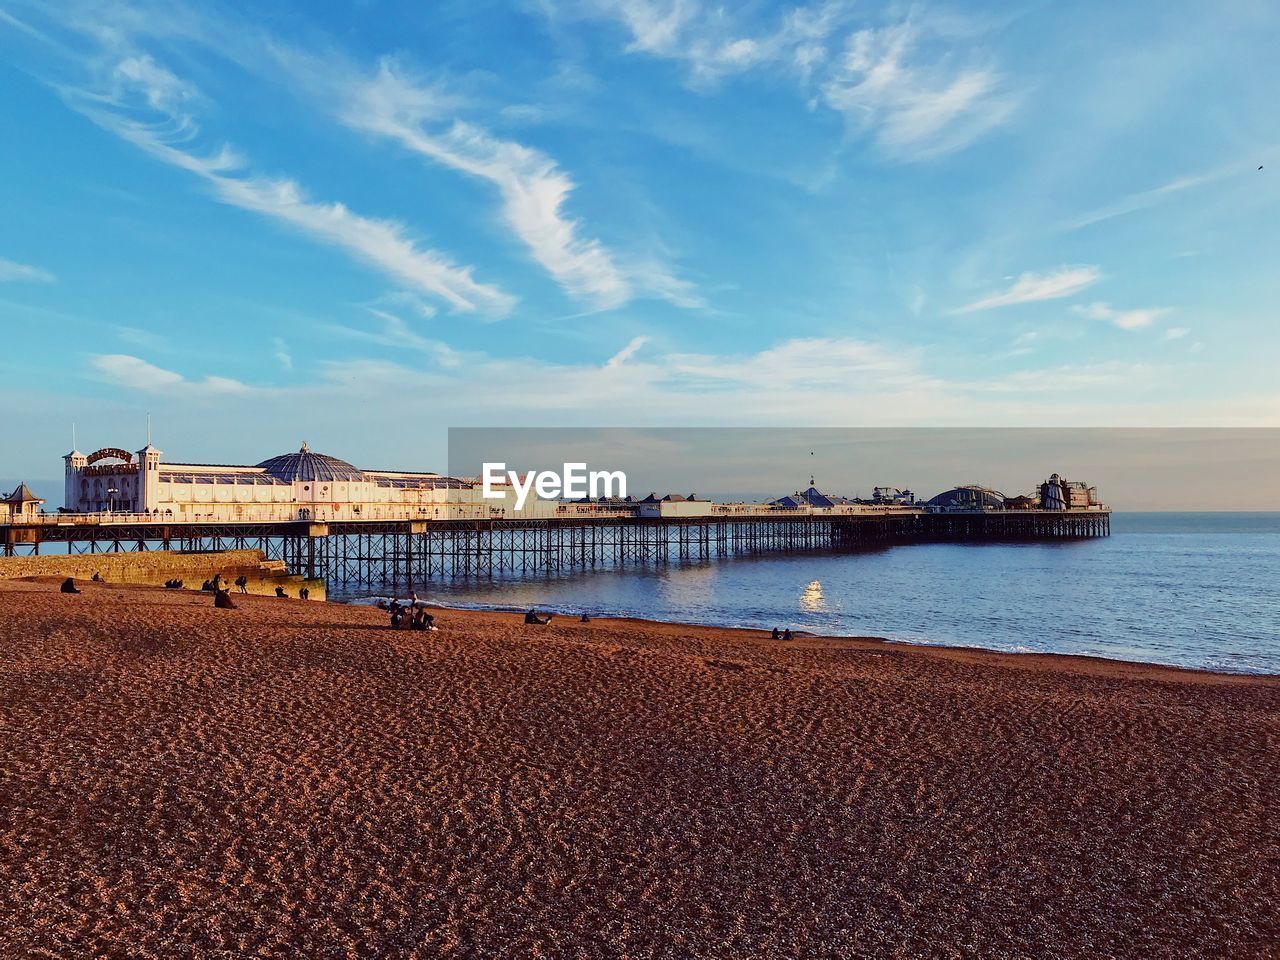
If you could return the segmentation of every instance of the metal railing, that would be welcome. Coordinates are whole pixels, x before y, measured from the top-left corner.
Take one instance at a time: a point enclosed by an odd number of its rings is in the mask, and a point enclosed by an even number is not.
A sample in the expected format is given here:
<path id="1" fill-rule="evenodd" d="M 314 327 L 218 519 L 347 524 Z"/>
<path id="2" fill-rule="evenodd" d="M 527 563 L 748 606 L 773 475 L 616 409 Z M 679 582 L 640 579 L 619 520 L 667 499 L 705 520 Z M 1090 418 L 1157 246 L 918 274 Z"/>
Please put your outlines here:
<path id="1" fill-rule="evenodd" d="M 688 519 L 756 519 L 802 517 L 910 516 L 925 513 L 1050 514 L 1077 515 L 1088 513 L 1110 513 L 1110 508 L 1101 504 L 1062 510 L 1010 510 L 989 507 L 929 508 L 924 505 L 838 505 L 831 507 L 777 507 L 766 504 L 706 504 L 706 512 L 663 512 L 637 504 L 628 508 L 603 508 L 592 505 L 558 504 L 553 511 L 524 513 L 482 504 L 442 504 L 435 508 L 347 510 L 304 508 L 273 509 L 265 505 L 234 510 L 199 513 L 101 511 L 78 513 L 42 513 L 32 516 L 7 516 L 0 512 L 0 526 L 102 526 L 156 524 L 173 525 L 279 523 L 333 523 L 486 520 L 616 519 L 631 518 L 675 520 Z"/>

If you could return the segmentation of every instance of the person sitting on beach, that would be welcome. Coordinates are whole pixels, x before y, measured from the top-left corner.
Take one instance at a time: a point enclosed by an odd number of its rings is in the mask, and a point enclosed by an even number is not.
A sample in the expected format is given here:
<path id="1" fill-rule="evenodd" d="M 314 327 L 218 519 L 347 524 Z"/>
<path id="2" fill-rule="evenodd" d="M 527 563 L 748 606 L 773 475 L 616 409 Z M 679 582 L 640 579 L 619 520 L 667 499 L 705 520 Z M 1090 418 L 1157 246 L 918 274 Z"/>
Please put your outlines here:
<path id="1" fill-rule="evenodd" d="M 414 612 L 411 624 L 411 629 L 426 631 L 434 628 L 434 616 L 428 613 L 425 607 L 418 606 Z"/>
<path id="2" fill-rule="evenodd" d="M 99 572 L 95 571 L 91 578 L 92 582 L 104 582 L 103 578 Z"/>
<path id="3" fill-rule="evenodd" d="M 275 596 L 278 598 L 287 598 L 288 596 L 283 587 L 278 585 L 275 589 Z"/>
<path id="4" fill-rule="evenodd" d="M 200 588 L 202 592 L 212 592 L 213 588 L 211 581 L 206 579 Z"/>
<path id="5" fill-rule="evenodd" d="M 236 605 L 232 599 L 229 590 L 223 589 L 215 590 L 214 604 L 215 608 L 224 609 L 237 609 Z"/>
<path id="6" fill-rule="evenodd" d="M 535 609 L 530 609 L 525 615 L 524 624 L 546 625 L 550 623 L 552 619 L 552 614 L 547 614 L 543 615 L 537 613 Z"/>
<path id="7" fill-rule="evenodd" d="M 304 587 L 300 589 L 299 598 L 304 601 L 309 600 L 309 588 Z"/>
<path id="8" fill-rule="evenodd" d="M 588 614 L 584 612 L 580 618 L 580 623 L 590 623 L 590 618 Z"/>
<path id="9" fill-rule="evenodd" d="M 247 594 L 247 576 L 243 575 L 237 577 L 234 583 L 239 590 L 240 593 Z"/>
<path id="10" fill-rule="evenodd" d="M 60 586 L 60 592 L 66 594 L 77 594 L 81 592 L 75 585 L 73 578 L 67 577 Z"/>
<path id="11" fill-rule="evenodd" d="M 793 638 L 790 628 L 786 628 L 783 632 L 781 639 L 784 641 L 791 641 Z"/>
<path id="12" fill-rule="evenodd" d="M 781 639 L 782 635 L 779 629 L 775 626 L 772 631 L 771 637 L 773 640 L 777 640 Z"/>

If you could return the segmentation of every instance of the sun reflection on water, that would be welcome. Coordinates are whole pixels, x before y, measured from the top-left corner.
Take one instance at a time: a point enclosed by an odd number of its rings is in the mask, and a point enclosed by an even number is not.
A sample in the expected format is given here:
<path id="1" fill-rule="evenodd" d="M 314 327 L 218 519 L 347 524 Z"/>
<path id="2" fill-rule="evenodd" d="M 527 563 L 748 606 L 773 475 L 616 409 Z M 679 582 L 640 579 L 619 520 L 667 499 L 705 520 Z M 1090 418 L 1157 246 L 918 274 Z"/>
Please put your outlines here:
<path id="1" fill-rule="evenodd" d="M 827 609 L 821 582 L 813 579 L 805 588 L 800 598 L 800 608 L 807 612 L 822 612 Z"/>

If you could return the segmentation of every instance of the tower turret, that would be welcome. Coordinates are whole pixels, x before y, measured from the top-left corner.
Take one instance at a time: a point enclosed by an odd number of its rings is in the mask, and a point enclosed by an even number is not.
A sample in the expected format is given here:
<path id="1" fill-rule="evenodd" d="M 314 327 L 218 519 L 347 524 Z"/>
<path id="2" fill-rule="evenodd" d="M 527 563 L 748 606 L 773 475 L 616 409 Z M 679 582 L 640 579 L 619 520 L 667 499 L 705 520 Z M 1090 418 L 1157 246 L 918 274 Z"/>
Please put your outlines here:
<path id="1" fill-rule="evenodd" d="M 64 456 L 64 493 L 63 504 L 66 509 L 73 510 L 80 510 L 81 489 L 80 484 L 81 474 L 87 462 L 86 456 L 74 448 L 70 453 Z"/>
<path id="2" fill-rule="evenodd" d="M 148 441 L 147 445 L 137 452 L 138 474 L 138 486 L 135 509 L 141 512 L 150 512 L 159 508 L 159 472 L 161 452 Z"/>

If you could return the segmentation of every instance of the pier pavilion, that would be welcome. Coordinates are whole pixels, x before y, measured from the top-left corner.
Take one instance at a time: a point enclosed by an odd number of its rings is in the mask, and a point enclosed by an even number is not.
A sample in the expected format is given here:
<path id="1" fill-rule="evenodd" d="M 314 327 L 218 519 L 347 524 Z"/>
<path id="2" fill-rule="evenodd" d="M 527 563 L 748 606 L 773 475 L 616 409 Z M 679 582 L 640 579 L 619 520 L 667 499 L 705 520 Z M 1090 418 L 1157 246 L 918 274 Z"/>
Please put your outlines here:
<path id="1" fill-rule="evenodd" d="M 64 512 L 84 514 L 132 514 L 182 522 L 261 522 L 358 520 L 424 520 L 456 515 L 468 506 L 515 514 L 513 503 L 483 499 L 478 483 L 437 473 L 361 469 L 342 459 L 312 451 L 305 442 L 298 451 L 281 454 L 252 465 L 167 462 L 151 443 L 135 453 L 116 447 L 105 447 L 87 455 L 74 451 L 65 456 Z M 519 515 L 538 516 L 539 503 L 533 494 Z"/>

